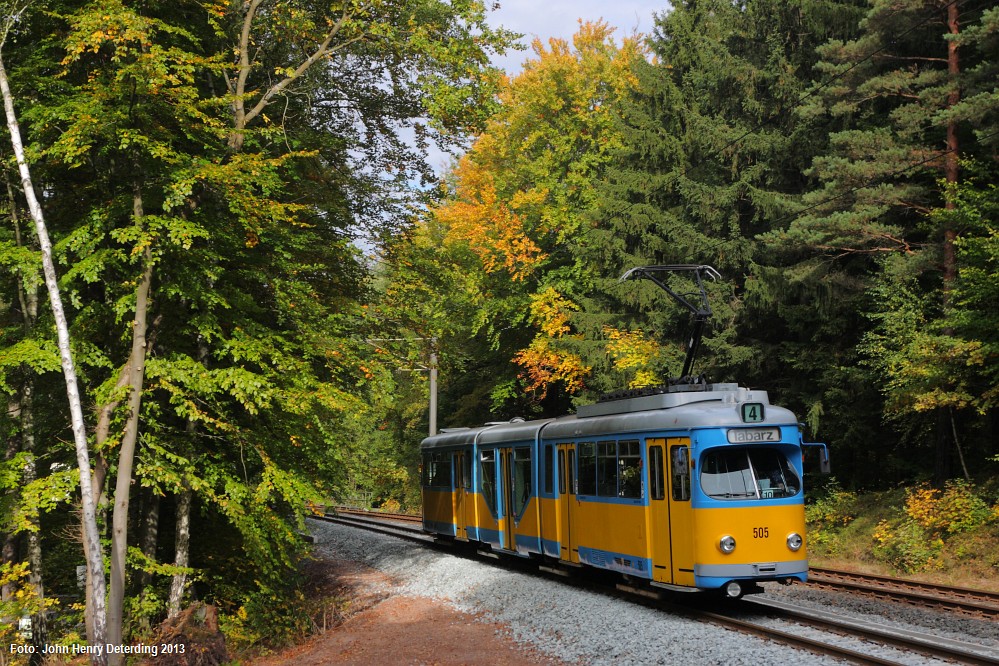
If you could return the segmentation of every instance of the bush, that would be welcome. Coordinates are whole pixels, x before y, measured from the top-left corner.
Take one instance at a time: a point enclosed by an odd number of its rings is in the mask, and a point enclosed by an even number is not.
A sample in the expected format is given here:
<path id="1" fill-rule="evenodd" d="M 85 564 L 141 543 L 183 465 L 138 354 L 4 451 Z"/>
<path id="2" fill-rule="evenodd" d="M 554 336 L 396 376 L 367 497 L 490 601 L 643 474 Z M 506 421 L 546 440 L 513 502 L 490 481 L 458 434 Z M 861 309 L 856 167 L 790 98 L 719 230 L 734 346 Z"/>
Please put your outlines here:
<path id="1" fill-rule="evenodd" d="M 876 558 L 905 573 L 914 573 L 928 569 L 941 567 L 946 539 L 954 535 L 967 532 L 984 525 L 992 519 L 992 511 L 987 502 L 977 495 L 973 484 L 962 480 L 953 480 L 946 483 L 943 490 L 921 485 L 907 491 L 904 510 L 901 517 L 893 520 L 881 520 L 873 534 L 874 547 L 873 551 Z"/>
<path id="2" fill-rule="evenodd" d="M 233 612 L 219 615 L 219 626 L 233 652 L 243 652 L 285 646 L 308 635 L 312 622 L 307 613 L 304 596 L 300 590 L 275 590 L 263 588 L 246 596 L 243 604 Z"/>
<path id="3" fill-rule="evenodd" d="M 25 644 L 25 639 L 19 633 L 19 619 L 32 616 L 56 607 L 56 600 L 49 598 L 43 599 L 39 597 L 34 587 L 29 581 L 30 572 L 27 563 L 1 563 L 0 568 L 0 586 L 11 586 L 13 591 L 7 600 L 0 600 L 0 643 L 5 654 L 0 657 L 0 663 L 8 663 L 7 658 L 11 653 L 8 647 L 13 644 Z M 11 656 L 11 663 L 19 663 L 21 657 Z M 28 663 L 26 657 L 23 663 Z"/>
<path id="4" fill-rule="evenodd" d="M 805 513 L 808 530 L 809 543 L 815 545 L 828 545 L 834 541 L 839 531 L 851 523 L 856 515 L 857 495 L 843 490 L 833 478 L 825 489 L 825 494 L 805 506 Z"/>
<path id="5" fill-rule="evenodd" d="M 922 526 L 909 518 L 893 526 L 888 520 L 882 520 L 876 528 L 873 537 L 875 543 L 873 551 L 877 559 L 888 564 L 897 570 L 907 573 L 915 573 L 930 568 L 940 568 L 941 564 L 940 556 L 944 546 L 943 539 L 933 539 Z"/>
<path id="6" fill-rule="evenodd" d="M 907 497 L 905 511 L 908 516 L 922 527 L 936 534 L 955 534 L 969 531 L 986 523 L 991 519 L 992 513 L 987 503 L 976 495 L 974 485 L 964 480 L 947 481 L 943 491 L 922 486 L 910 491 Z"/>

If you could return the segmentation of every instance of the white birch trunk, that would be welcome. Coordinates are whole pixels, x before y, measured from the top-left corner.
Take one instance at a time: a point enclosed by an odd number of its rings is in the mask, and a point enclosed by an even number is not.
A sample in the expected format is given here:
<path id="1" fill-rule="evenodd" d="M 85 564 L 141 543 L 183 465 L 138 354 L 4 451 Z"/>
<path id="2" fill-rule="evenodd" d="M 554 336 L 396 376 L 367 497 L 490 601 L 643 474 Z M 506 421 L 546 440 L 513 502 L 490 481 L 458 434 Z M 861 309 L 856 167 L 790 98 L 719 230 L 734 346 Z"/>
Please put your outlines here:
<path id="1" fill-rule="evenodd" d="M 95 506 L 90 479 L 91 474 L 86 432 L 76 374 L 70 344 L 68 325 L 59 290 L 52 253 L 52 248 L 40 203 L 35 194 L 19 128 L 5 68 L 0 55 L 0 85 L 11 142 L 17 161 L 23 189 L 36 230 L 43 260 L 43 270 L 57 329 L 58 342 L 70 408 L 72 428 L 80 475 L 84 538 L 87 564 L 93 579 L 94 593 L 92 598 L 93 636 L 87 636 L 92 644 L 106 644 L 105 575 L 96 519 Z M 103 666 L 107 660 L 103 651 L 98 655 L 92 655 L 91 662 Z"/>

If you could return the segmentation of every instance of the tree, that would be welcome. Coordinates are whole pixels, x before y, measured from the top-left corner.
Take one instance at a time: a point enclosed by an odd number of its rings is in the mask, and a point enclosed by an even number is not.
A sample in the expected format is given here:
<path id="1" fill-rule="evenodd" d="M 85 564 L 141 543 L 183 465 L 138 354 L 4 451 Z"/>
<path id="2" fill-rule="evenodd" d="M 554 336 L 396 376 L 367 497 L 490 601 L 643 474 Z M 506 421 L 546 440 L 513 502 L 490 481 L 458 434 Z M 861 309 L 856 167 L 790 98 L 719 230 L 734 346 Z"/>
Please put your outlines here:
<path id="1" fill-rule="evenodd" d="M 836 352 L 821 357 L 817 349 L 840 350 L 841 332 L 829 326 L 836 316 L 809 306 L 828 285 L 819 271 L 783 272 L 799 258 L 774 251 L 766 236 L 783 225 L 811 184 L 801 173 L 823 144 L 823 125 L 794 113 L 812 81 L 816 44 L 847 31 L 857 10 L 836 3 L 700 2 L 682 2 L 658 16 L 650 44 L 656 59 L 636 64 L 637 87 L 620 105 L 622 146 L 600 187 L 601 198 L 581 250 L 605 277 L 586 311 L 631 313 L 629 326 L 658 341 L 685 341 L 689 318 L 652 285 L 615 283 L 612 279 L 634 265 L 704 263 L 717 267 L 725 280 L 708 286 L 714 315 L 705 339 L 699 370 L 716 380 L 735 380 L 776 390 L 785 405 L 818 416 L 822 392 L 813 371 L 836 360 Z M 678 374 L 682 349 L 657 356 L 656 376 L 664 378 Z"/>
<path id="2" fill-rule="evenodd" d="M 822 71 L 831 81 L 817 92 L 806 114 L 837 122 L 828 150 L 816 157 L 810 172 L 823 185 L 804 199 L 808 206 L 789 224 L 785 239 L 810 247 L 815 254 L 839 264 L 854 263 L 870 276 L 856 285 L 869 288 L 875 327 L 865 348 L 873 368 L 895 367 L 883 384 L 878 373 L 871 378 L 885 393 L 887 414 L 899 415 L 898 407 L 910 401 L 896 371 L 918 358 L 937 367 L 926 375 L 936 383 L 937 409 L 912 411 L 901 429 L 916 433 L 914 446 L 927 439 L 934 441 L 934 469 L 938 479 L 948 478 L 958 430 L 953 423 L 951 409 L 966 405 L 960 380 L 950 374 L 949 361 L 962 345 L 949 325 L 959 270 L 954 246 L 963 224 L 946 192 L 960 186 L 960 157 L 977 155 L 989 147 L 970 140 L 975 129 L 986 136 L 995 119 L 995 67 L 993 39 L 983 37 L 994 32 L 994 12 L 955 2 L 875 3 L 868 11 L 857 39 L 831 41 L 820 49 Z"/>
<path id="3" fill-rule="evenodd" d="M 432 272 L 421 277 L 422 284 L 435 284 L 441 275 L 454 277 L 453 288 L 465 295 L 459 309 L 471 313 L 464 336 L 480 336 L 465 356 L 488 374 L 457 392 L 467 397 L 469 415 L 462 406 L 451 411 L 450 418 L 480 418 L 485 411 L 508 415 L 564 412 L 572 395 L 582 390 L 589 370 L 579 351 L 580 337 L 571 322 L 578 297 L 585 293 L 592 279 L 588 267 L 573 254 L 586 226 L 584 214 L 594 203 L 594 187 L 619 140 L 612 121 L 616 100 L 634 84 L 630 66 L 644 54 L 637 38 L 628 37 L 619 46 L 612 38 L 613 30 L 605 23 L 582 23 L 571 44 L 563 40 L 534 41 L 535 58 L 500 92 L 500 108 L 451 175 L 445 196 L 407 238 L 411 249 L 389 257 L 397 262 L 420 256 L 412 268 Z M 423 248 L 431 246 L 437 238 L 445 248 L 438 258 L 428 257 Z M 456 359 L 462 354 L 442 336 L 444 355 Z M 476 370 L 465 365 L 464 374 L 476 377 Z"/>
<path id="4" fill-rule="evenodd" d="M 505 48 L 510 35 L 487 28 L 481 3 L 420 1 L 323 5 L 293 2 L 128 4 L 120 2 L 66 5 L 22 23 L 13 47 L 31 103 L 25 115 L 33 153 L 41 158 L 58 256 L 70 267 L 63 280 L 75 350 L 84 358 L 81 375 L 91 402 L 96 474 L 82 474 L 84 491 L 105 494 L 105 474 L 113 470 L 111 631 L 106 641 L 122 642 L 126 595 L 136 586 L 130 568 L 173 575 L 170 608 L 177 609 L 190 566 L 210 566 L 187 553 L 186 523 L 198 505 L 220 533 L 232 534 L 233 551 L 220 554 L 205 577 L 227 613 L 252 602 L 260 605 L 255 621 L 271 623 L 300 549 L 301 505 L 338 490 L 337 454 L 347 446 L 337 423 L 362 410 L 368 348 L 356 338 L 366 271 L 349 240 L 359 227 L 390 230 L 401 211 L 410 176 L 428 171 L 402 136 L 415 125 L 421 140 L 452 144 L 487 111 L 496 74 L 486 65 L 489 50 Z M 174 569 L 155 563 L 127 529 L 133 485 L 175 500 L 178 523 Z"/>
<path id="5" fill-rule="evenodd" d="M 45 281 L 57 331 L 61 365 L 64 375 L 72 422 L 72 428 L 81 482 L 82 518 L 85 537 L 88 574 L 92 579 L 93 596 L 88 605 L 93 622 L 93 630 L 89 638 L 96 645 L 106 640 L 107 621 L 104 603 L 105 581 L 103 560 L 97 528 L 94 496 L 87 481 L 90 477 L 90 461 L 76 372 L 70 341 L 68 321 L 64 309 L 56 274 L 51 243 L 43 212 L 34 190 L 30 167 L 26 159 L 13 97 L 7 78 L 6 68 L 0 54 L 0 87 L 12 146 L 18 166 L 23 190 L 33 220 L 40 249 Z M 0 52 L 6 43 L 11 26 L 9 22 L 4 25 L 0 43 Z M 106 663 L 106 659 L 99 655 L 94 659 L 95 663 Z M 20 12 L 8 18 L 8 22 L 18 16 Z"/>

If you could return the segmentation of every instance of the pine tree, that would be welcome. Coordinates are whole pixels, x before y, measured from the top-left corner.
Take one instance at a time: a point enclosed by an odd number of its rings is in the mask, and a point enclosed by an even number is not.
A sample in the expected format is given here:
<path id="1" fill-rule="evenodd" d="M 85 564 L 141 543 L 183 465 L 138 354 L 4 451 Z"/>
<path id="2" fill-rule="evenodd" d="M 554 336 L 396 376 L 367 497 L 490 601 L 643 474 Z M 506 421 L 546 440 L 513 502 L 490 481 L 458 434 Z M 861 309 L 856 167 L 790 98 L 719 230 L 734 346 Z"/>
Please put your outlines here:
<path id="1" fill-rule="evenodd" d="M 950 324 L 959 271 L 954 242 L 963 230 L 952 200 L 944 195 L 961 184 L 961 159 L 989 153 L 990 148 L 975 138 L 988 136 L 996 114 L 994 39 L 994 9 L 983 10 L 973 3 L 912 1 L 901 3 L 875 2 L 866 14 L 857 39 L 831 41 L 819 50 L 824 60 L 818 69 L 832 82 L 817 92 L 807 113 L 839 125 L 830 135 L 830 147 L 814 160 L 810 173 L 823 185 L 804 199 L 807 205 L 790 224 L 783 239 L 840 268 L 852 266 L 858 289 L 868 288 L 872 323 L 863 327 L 873 329 L 862 348 L 875 371 L 870 378 L 884 392 L 887 415 L 901 418 L 897 431 L 910 431 L 910 447 L 933 441 L 933 470 L 939 479 L 949 476 L 958 430 L 951 410 L 963 406 L 960 376 L 947 371 L 948 359 L 962 347 Z M 937 401 L 908 402 L 898 372 L 917 357 L 932 367 Z M 938 350 L 929 354 L 917 353 L 918 348 Z"/>

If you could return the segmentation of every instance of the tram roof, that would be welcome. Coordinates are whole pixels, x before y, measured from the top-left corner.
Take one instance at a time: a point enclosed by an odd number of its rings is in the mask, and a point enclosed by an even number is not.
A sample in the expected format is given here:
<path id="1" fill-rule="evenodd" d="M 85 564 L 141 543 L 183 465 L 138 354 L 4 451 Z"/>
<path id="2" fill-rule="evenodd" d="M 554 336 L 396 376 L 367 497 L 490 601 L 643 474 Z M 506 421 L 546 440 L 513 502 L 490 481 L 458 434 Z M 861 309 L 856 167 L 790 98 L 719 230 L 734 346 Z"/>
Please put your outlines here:
<path id="1" fill-rule="evenodd" d="M 486 444 L 524 443 L 537 440 L 540 434 L 544 439 L 569 441 L 579 438 L 668 430 L 686 430 L 698 428 L 743 426 L 764 427 L 798 423 L 795 415 L 785 408 L 771 405 L 766 391 L 744 389 L 734 384 L 715 384 L 703 390 L 682 392 L 678 391 L 611 401 L 580 407 L 577 414 L 551 419 L 528 421 L 517 419 L 510 422 L 492 423 L 481 427 L 449 430 L 423 440 L 422 449 L 454 447 L 475 443 Z M 740 406 L 746 403 L 761 403 L 764 407 L 764 420 L 746 423 L 741 419 Z"/>

